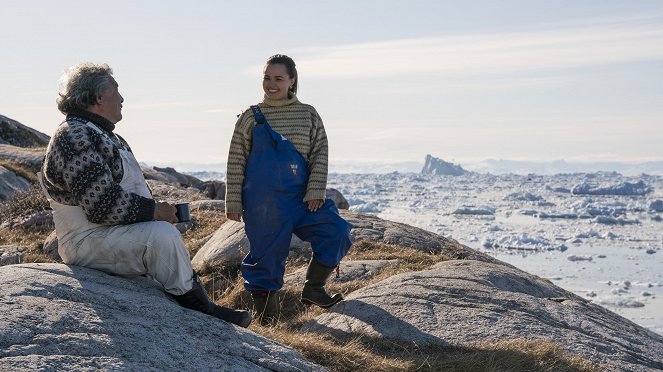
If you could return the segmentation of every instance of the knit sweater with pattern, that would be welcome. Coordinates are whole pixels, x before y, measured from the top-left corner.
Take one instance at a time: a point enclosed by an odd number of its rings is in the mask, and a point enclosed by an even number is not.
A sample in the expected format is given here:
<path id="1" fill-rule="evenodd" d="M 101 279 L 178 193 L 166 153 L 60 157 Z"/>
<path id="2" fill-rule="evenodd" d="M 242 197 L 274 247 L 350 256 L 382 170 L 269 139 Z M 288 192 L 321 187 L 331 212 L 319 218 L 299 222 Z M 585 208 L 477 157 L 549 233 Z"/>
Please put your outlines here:
<path id="1" fill-rule="evenodd" d="M 328 144 L 327 137 L 322 120 L 313 106 L 302 103 L 293 95 L 290 99 L 272 100 L 265 97 L 259 106 L 272 129 L 289 140 L 309 164 L 309 176 L 306 193 L 303 202 L 316 199 L 324 199 L 327 181 L 328 163 Z M 244 180 L 246 164 L 251 150 L 252 138 L 252 130 L 256 124 L 252 110 L 248 109 L 241 114 L 236 123 L 230 146 L 227 166 L 226 213 L 242 213 L 242 185 Z"/>
<path id="2" fill-rule="evenodd" d="M 102 116 L 86 111 L 79 111 L 68 115 L 65 121 L 59 126 L 49 143 L 42 167 L 44 186 L 53 200 L 62 204 L 81 207 L 90 222 L 106 225 L 126 224 L 152 220 L 156 201 L 124 190 L 120 184 L 125 171 L 119 149 L 131 150 L 123 139 L 113 133 L 115 125 Z M 97 126 L 101 131 L 94 130 L 91 125 Z"/>

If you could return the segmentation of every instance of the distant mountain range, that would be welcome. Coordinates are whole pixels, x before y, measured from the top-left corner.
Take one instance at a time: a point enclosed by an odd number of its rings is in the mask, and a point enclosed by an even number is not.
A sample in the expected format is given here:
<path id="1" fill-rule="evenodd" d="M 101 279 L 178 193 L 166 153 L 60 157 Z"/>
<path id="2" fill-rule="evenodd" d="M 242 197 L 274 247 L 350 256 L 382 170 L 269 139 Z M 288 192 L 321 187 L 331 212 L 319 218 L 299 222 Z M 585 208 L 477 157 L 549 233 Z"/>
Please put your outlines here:
<path id="1" fill-rule="evenodd" d="M 633 176 L 642 174 L 663 175 L 663 161 L 655 161 L 635 163 L 617 162 L 594 162 L 582 163 L 561 160 L 546 162 L 522 161 L 490 159 L 471 163 L 456 163 L 467 171 L 480 173 L 503 174 L 511 173 L 516 174 L 534 174 L 547 175 L 575 173 L 616 172 L 624 175 Z M 410 173 L 421 173 L 425 166 L 425 162 L 371 163 L 340 163 L 331 161 L 329 173 L 389 173 L 393 172 Z M 226 163 L 205 164 L 183 163 L 181 164 L 166 164 L 175 168 L 179 171 L 191 174 L 201 179 L 217 179 L 225 174 L 226 168 Z"/>

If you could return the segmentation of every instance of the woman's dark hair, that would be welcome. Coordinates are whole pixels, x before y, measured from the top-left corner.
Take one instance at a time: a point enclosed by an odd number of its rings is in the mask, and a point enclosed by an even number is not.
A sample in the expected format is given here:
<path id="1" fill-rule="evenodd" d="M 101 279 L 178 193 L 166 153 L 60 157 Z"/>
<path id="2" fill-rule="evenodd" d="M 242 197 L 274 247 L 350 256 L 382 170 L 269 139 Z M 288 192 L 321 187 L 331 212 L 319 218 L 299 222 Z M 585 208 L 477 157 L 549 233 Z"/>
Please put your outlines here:
<path id="1" fill-rule="evenodd" d="M 102 92 L 109 86 L 112 70 L 107 64 L 81 63 L 70 68 L 62 77 L 60 81 L 61 89 L 56 100 L 58 108 L 62 113 L 67 114 L 73 111 L 80 110 L 85 110 L 90 106 L 96 103 L 97 99 Z"/>
<path id="2" fill-rule="evenodd" d="M 280 54 L 276 54 L 268 58 L 266 65 L 283 64 L 286 68 L 287 72 L 290 77 L 294 79 L 294 85 L 288 90 L 296 96 L 298 85 L 298 75 L 295 63 L 293 59 L 285 55 Z"/>

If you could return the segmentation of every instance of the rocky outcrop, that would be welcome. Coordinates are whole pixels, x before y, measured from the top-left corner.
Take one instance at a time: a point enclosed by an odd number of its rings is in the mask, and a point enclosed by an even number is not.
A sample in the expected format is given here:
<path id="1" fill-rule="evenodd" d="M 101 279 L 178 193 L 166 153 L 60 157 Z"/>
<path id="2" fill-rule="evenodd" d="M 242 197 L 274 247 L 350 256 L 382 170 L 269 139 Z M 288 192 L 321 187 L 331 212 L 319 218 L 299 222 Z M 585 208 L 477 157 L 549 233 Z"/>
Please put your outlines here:
<path id="1" fill-rule="evenodd" d="M 333 188 L 329 188 L 327 189 L 326 190 L 326 194 L 327 198 L 333 200 L 335 204 L 338 209 L 343 209 L 347 210 L 350 207 L 348 202 L 341 192 Z"/>
<path id="2" fill-rule="evenodd" d="M 0 144 L 0 159 L 14 162 L 34 170 L 35 172 L 39 170 L 45 154 L 45 148 L 24 148 L 6 144 Z"/>
<path id="3" fill-rule="evenodd" d="M 433 344 L 471 347 L 474 343 L 491 342 L 508 339 L 549 340 L 562 346 L 569 352 L 605 366 L 606 370 L 623 371 L 653 371 L 663 369 L 663 336 L 654 333 L 602 307 L 564 290 L 547 281 L 509 266 L 469 260 L 440 262 L 428 270 L 397 275 L 351 293 L 346 299 L 304 326 L 304 330 L 337 334 L 395 339 L 420 345 Z"/>
<path id="4" fill-rule="evenodd" d="M 22 257 L 26 254 L 27 250 L 26 248 L 14 245 L 0 245 L 0 266 L 18 264 L 22 262 Z"/>
<path id="5" fill-rule="evenodd" d="M 445 175 L 458 176 L 467 173 L 460 165 L 457 165 L 432 156 L 428 154 L 425 159 L 425 164 L 421 172 L 424 175 Z"/>
<path id="6" fill-rule="evenodd" d="M 193 187 L 199 190 L 203 190 L 203 181 L 193 176 L 184 174 L 177 172 L 174 168 L 168 167 L 160 168 L 162 167 L 150 167 L 141 163 L 141 169 L 144 175 L 147 180 L 154 180 L 166 183 L 174 184 L 185 187 Z"/>
<path id="7" fill-rule="evenodd" d="M 381 219 L 372 215 L 368 215 L 359 213 L 341 210 L 340 214 L 354 226 L 351 232 L 351 238 L 355 241 L 364 240 L 381 243 L 396 245 L 436 254 L 442 254 L 455 259 L 470 259 L 489 262 L 501 262 L 483 253 L 479 252 L 461 244 L 456 241 L 422 229 L 401 223 Z"/>
<path id="8" fill-rule="evenodd" d="M 472 259 L 490 262 L 498 262 L 497 260 L 487 255 L 464 246 L 457 242 L 419 228 L 378 218 L 378 217 L 341 210 L 341 215 L 352 224 L 351 237 L 353 241 L 365 240 L 373 242 L 397 245 L 418 250 L 425 252 L 446 255 L 451 258 L 462 259 Z M 196 254 L 192 260 L 192 264 L 197 268 L 224 263 L 234 265 L 239 264 L 244 256 L 248 253 L 250 245 L 244 229 L 244 223 L 227 220 Z M 310 254 L 310 244 L 302 241 L 293 234 L 290 247 L 290 260 L 299 258 Z"/>
<path id="9" fill-rule="evenodd" d="M 19 147 L 45 147 L 51 138 L 45 134 L 35 130 L 7 117 L 0 115 L 0 144 L 6 144 Z"/>
<path id="10" fill-rule="evenodd" d="M 24 191 L 29 189 L 33 186 L 29 181 L 17 175 L 13 172 L 2 166 L 0 166 L 0 201 L 4 201 L 8 199 L 15 193 L 19 191 Z"/>
<path id="11" fill-rule="evenodd" d="M 203 192 L 207 198 L 215 200 L 225 200 L 226 186 L 225 182 L 214 180 L 210 180 L 212 181 L 207 181 L 203 182 L 202 189 Z"/>
<path id="12" fill-rule="evenodd" d="M 0 371 L 60 370 L 169 370 L 296 371 L 323 371 L 322 367 L 308 362 L 296 351 L 244 329 L 201 313 L 183 308 L 167 296 L 152 280 L 142 277 L 128 279 L 107 275 L 99 271 L 59 264 L 24 264 L 0 267 Z"/>

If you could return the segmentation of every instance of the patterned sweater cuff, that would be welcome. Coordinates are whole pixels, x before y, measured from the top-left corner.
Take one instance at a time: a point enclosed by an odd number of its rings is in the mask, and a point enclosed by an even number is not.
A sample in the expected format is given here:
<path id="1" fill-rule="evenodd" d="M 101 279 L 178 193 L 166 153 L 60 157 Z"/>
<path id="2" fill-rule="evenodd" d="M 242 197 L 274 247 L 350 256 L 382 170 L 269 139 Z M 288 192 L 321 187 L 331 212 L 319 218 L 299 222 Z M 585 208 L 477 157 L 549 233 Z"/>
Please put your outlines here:
<path id="1" fill-rule="evenodd" d="M 147 198 L 143 197 L 139 197 L 138 204 L 138 213 L 136 218 L 136 222 L 150 221 L 154 220 L 154 215 L 155 207 L 156 203 L 154 199 Z"/>
<path id="2" fill-rule="evenodd" d="M 226 210 L 226 214 L 231 213 L 235 213 L 242 214 L 243 212 L 243 207 L 241 202 L 230 202 L 226 200 L 225 208 Z"/>
<path id="3" fill-rule="evenodd" d="M 323 190 L 308 190 L 304 198 L 305 203 L 306 202 L 310 200 L 321 199 L 326 199 L 326 190 L 322 189 Z"/>

